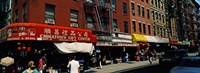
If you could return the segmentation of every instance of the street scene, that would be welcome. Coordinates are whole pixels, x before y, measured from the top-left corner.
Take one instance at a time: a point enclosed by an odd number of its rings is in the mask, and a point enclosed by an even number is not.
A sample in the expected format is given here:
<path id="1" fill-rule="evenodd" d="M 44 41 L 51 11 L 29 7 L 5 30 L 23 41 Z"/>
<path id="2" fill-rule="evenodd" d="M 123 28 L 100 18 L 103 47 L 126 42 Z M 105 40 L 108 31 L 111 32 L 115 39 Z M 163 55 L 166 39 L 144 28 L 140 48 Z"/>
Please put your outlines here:
<path id="1" fill-rule="evenodd" d="M 0 0 L 0 73 L 150 73 L 199 73 L 200 69 L 200 0 Z"/>

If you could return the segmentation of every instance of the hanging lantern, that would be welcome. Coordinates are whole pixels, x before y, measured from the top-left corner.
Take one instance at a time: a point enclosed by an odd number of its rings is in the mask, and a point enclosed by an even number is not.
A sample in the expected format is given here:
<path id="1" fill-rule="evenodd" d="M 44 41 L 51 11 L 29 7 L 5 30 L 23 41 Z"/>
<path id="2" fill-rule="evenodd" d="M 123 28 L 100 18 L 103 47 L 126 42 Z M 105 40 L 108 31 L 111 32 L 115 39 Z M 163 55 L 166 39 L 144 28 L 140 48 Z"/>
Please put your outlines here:
<path id="1" fill-rule="evenodd" d="M 21 49 L 20 45 L 17 49 L 18 51 L 21 50 Z"/>
<path id="2" fill-rule="evenodd" d="M 24 50 L 27 48 L 24 46 L 21 48 Z"/>
<path id="3" fill-rule="evenodd" d="M 27 52 L 30 52 L 31 51 L 31 47 L 28 47 L 27 50 Z"/>

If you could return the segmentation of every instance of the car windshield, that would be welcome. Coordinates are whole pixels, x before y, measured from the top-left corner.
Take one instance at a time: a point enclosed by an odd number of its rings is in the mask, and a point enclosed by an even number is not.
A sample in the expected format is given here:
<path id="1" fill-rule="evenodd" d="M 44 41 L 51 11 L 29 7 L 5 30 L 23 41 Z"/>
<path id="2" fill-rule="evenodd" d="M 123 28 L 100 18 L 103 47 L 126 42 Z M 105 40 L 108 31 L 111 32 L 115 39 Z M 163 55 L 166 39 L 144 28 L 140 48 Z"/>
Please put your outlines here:
<path id="1" fill-rule="evenodd" d="M 200 59 L 184 59 L 180 62 L 179 66 L 194 67 L 196 67 L 200 68 Z"/>

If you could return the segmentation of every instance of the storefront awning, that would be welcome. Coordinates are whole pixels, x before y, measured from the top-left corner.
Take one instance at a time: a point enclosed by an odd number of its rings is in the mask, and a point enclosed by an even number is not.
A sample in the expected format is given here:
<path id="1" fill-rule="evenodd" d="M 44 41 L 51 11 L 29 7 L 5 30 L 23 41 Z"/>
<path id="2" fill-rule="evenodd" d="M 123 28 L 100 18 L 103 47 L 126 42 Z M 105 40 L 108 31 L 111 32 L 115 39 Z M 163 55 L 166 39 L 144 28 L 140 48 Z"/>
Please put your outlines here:
<path id="1" fill-rule="evenodd" d="M 56 46 L 58 51 L 61 53 L 65 54 L 72 53 L 77 53 L 78 52 L 83 53 L 87 53 L 92 54 L 94 49 L 94 45 L 91 43 L 82 43 L 76 42 L 72 43 L 62 42 L 60 43 L 54 42 L 55 46 Z"/>
<path id="2" fill-rule="evenodd" d="M 157 41 L 157 43 L 169 43 L 169 39 L 167 38 L 163 38 L 158 36 L 154 36 L 154 37 Z"/>
<path id="3" fill-rule="evenodd" d="M 74 28 L 59 26 L 49 25 L 45 24 L 31 23 L 16 23 L 7 26 L 0 30 L 0 42 L 18 40 L 29 40 L 46 41 L 52 41 L 56 42 L 60 41 L 69 42 L 86 42 L 93 43 L 97 41 L 96 35 L 93 35 L 91 30 L 82 29 L 78 28 Z"/>
<path id="4" fill-rule="evenodd" d="M 158 42 L 154 36 L 151 36 L 145 35 L 146 39 L 147 37 L 148 42 L 153 42 L 154 43 Z"/>
<path id="5" fill-rule="evenodd" d="M 147 38 L 143 35 L 137 34 L 133 34 L 133 42 L 148 42 Z"/>

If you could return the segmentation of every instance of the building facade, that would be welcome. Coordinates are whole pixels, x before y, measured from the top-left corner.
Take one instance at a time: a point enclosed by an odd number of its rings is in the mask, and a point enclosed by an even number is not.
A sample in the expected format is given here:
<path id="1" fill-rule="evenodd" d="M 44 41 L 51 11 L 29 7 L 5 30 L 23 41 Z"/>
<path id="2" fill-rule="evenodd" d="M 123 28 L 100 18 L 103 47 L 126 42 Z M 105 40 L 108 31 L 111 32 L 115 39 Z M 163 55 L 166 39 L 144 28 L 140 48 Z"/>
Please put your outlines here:
<path id="1" fill-rule="evenodd" d="M 12 16 L 12 12 L 11 14 L 12 10 L 12 3 L 11 5 L 12 1 L 13 0 L 0 0 L 0 28 L 2 28 L 6 26 L 7 25 L 11 24 L 12 22 L 12 17 L 11 19 Z"/>

